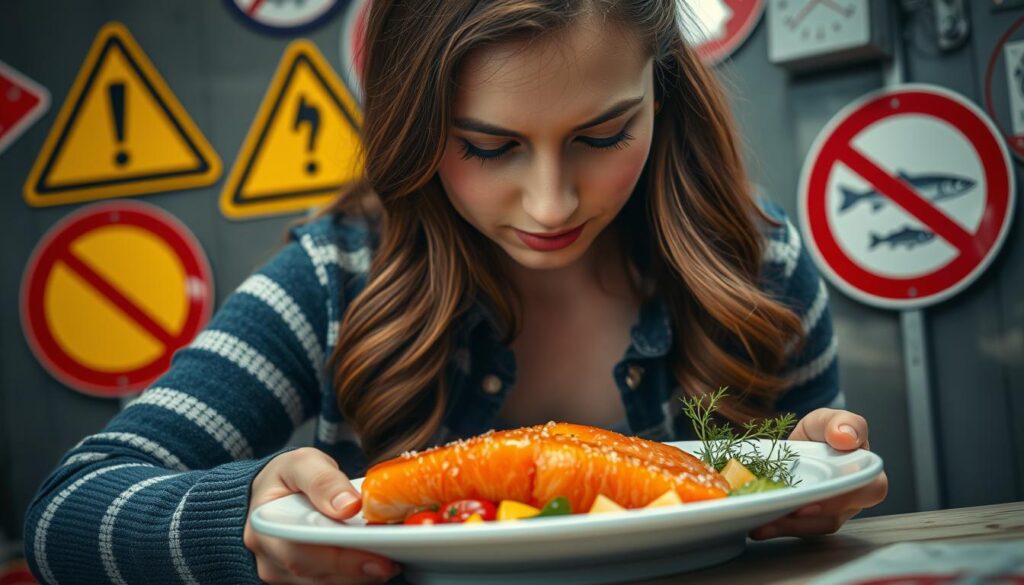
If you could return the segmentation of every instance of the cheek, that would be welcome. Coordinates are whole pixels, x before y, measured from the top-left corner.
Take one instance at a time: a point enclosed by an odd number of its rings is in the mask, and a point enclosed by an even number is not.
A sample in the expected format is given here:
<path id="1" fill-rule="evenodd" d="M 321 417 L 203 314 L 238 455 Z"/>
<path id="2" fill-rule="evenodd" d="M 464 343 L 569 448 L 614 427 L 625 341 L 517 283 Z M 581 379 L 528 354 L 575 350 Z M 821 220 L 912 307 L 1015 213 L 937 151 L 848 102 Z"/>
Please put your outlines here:
<path id="1" fill-rule="evenodd" d="M 583 193 L 593 193 L 598 195 L 597 199 L 609 205 L 621 206 L 630 196 L 642 172 L 648 156 L 650 143 L 649 139 L 644 143 L 635 142 L 630 147 L 622 151 L 614 151 L 607 164 L 599 163 L 593 163 L 589 165 L 587 173 L 588 181 Z"/>
<path id="2" fill-rule="evenodd" d="M 499 203 L 501 199 L 496 192 L 499 181 L 497 181 L 494 173 L 474 159 L 463 160 L 456 147 L 450 146 L 443 155 L 438 171 L 443 185 L 452 204 L 469 223 L 479 225 L 479 221 L 496 214 L 500 207 Z"/>

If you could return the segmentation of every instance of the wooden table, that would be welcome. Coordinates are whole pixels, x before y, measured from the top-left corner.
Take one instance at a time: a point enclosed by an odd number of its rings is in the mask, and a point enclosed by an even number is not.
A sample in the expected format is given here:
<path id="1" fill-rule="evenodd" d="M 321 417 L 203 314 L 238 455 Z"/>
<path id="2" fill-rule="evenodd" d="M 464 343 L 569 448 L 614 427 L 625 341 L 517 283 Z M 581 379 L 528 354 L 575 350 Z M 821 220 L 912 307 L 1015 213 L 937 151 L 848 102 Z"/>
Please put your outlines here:
<path id="1" fill-rule="evenodd" d="M 724 584 L 734 585 L 746 583 L 795 585 L 808 582 L 818 575 L 854 560 L 887 545 L 903 542 L 947 541 L 974 542 L 1024 539 L 1024 501 L 1006 504 L 887 516 L 850 521 L 836 534 L 810 539 L 782 538 L 758 542 L 750 541 L 744 554 L 726 564 L 694 572 L 639 582 L 635 585 Z"/>

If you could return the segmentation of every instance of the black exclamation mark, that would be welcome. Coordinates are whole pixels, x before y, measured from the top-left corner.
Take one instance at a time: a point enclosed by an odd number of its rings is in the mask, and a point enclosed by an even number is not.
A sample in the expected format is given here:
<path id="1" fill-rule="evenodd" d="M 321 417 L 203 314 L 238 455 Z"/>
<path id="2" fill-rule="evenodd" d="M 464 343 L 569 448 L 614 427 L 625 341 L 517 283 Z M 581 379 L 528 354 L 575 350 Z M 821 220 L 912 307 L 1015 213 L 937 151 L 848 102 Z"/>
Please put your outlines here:
<path id="1" fill-rule="evenodd" d="M 119 145 L 123 147 L 125 136 L 125 126 L 124 122 L 125 112 L 125 84 L 122 82 L 115 82 L 108 85 L 108 93 L 115 129 L 116 138 Z M 122 148 L 118 150 L 114 160 L 118 166 L 124 166 L 128 163 L 129 157 L 127 151 Z"/>

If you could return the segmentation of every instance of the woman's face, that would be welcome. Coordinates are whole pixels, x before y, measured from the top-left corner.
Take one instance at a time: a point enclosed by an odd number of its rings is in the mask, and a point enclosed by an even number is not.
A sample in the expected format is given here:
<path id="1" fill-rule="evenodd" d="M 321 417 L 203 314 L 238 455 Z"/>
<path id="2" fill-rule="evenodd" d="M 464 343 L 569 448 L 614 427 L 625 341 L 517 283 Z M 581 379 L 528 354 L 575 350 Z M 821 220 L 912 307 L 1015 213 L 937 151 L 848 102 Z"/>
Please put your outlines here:
<path id="1" fill-rule="evenodd" d="M 628 32 L 610 24 L 598 24 L 587 20 L 548 40 L 500 44 L 469 54 L 459 73 L 454 120 L 439 169 L 439 178 L 458 213 L 526 268 L 542 269 L 563 268 L 579 260 L 628 200 L 641 173 L 650 148 L 654 113 L 653 62 Z"/>

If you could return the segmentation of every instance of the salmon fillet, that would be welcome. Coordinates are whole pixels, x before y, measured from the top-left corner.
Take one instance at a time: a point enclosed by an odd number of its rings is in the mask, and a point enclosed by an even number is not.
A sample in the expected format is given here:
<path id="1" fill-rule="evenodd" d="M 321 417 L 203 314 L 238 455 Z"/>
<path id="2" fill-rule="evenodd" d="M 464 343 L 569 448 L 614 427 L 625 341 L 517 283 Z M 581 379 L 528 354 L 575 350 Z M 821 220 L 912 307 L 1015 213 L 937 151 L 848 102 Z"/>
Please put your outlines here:
<path id="1" fill-rule="evenodd" d="M 402 522 L 414 510 L 459 499 L 514 500 L 540 508 L 555 497 L 566 496 L 575 512 L 588 510 L 599 493 L 627 508 L 641 508 L 672 488 L 686 502 L 725 497 L 729 488 L 725 479 L 694 456 L 674 447 L 589 426 L 564 423 L 549 423 L 545 425 L 488 433 L 418 453 L 411 452 L 376 465 L 369 470 L 362 484 L 363 514 L 367 522 L 382 523 Z"/>

